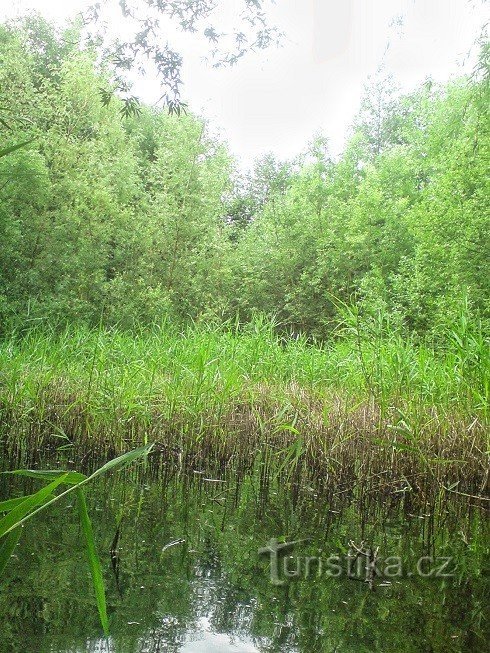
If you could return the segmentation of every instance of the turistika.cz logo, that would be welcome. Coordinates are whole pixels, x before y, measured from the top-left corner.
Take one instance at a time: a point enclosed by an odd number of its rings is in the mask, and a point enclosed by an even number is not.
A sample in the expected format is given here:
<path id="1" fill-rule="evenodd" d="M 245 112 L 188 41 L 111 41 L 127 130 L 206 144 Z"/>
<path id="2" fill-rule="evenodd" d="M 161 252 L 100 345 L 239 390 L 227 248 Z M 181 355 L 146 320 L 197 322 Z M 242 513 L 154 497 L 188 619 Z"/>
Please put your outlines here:
<path id="1" fill-rule="evenodd" d="M 342 576 L 366 582 L 372 589 L 377 581 L 381 587 L 390 585 L 392 579 L 416 576 L 424 578 L 446 578 L 455 576 L 455 566 L 452 557 L 422 556 L 409 564 L 398 556 L 381 557 L 378 549 L 361 542 L 358 546 L 351 540 L 347 554 L 297 555 L 294 548 L 309 541 L 301 540 L 285 542 L 272 538 L 265 547 L 260 548 L 258 552 L 260 556 L 268 555 L 270 579 L 272 584 L 280 586 L 294 579 L 306 579 L 316 577 L 337 578 Z"/>

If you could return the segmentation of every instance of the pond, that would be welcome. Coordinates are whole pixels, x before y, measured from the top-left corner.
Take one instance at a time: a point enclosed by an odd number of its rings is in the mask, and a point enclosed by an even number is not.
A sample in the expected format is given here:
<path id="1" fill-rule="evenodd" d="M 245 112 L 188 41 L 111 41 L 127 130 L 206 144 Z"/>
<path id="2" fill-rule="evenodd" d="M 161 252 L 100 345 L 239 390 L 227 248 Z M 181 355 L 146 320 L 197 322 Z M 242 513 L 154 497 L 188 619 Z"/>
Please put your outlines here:
<path id="1" fill-rule="evenodd" d="M 230 472 L 226 478 L 210 478 L 198 470 L 169 477 L 156 474 L 124 471 L 97 482 L 88 492 L 88 503 L 106 580 L 111 636 L 107 641 L 102 636 L 79 524 L 73 505 L 69 500 L 29 523 L 4 578 L 0 592 L 1 653 L 136 652 L 222 653 L 421 652 L 461 653 L 486 650 L 484 609 L 488 601 L 488 580 L 485 568 L 487 525 L 479 510 L 446 505 L 422 514 L 384 509 L 381 503 L 366 514 L 355 500 L 334 507 L 307 487 L 296 493 L 278 483 L 265 488 L 259 476 L 251 475 L 238 481 Z M 3 479 L 2 495 L 22 489 Z"/>

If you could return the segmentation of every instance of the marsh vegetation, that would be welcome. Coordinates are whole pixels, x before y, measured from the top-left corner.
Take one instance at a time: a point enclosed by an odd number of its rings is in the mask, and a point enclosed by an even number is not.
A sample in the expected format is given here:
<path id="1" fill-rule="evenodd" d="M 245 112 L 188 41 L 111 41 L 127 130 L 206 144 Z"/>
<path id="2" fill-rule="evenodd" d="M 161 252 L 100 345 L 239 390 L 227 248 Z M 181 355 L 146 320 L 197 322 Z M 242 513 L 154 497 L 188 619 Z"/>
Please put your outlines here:
<path id="1" fill-rule="evenodd" d="M 427 81 L 410 94 L 398 95 L 390 78 L 370 85 L 343 154 L 331 157 L 326 139 L 317 136 L 296 159 L 282 162 L 269 155 L 244 174 L 204 120 L 183 109 L 177 83 L 163 108 L 149 107 L 121 91 L 121 80 L 78 22 L 63 33 L 36 16 L 0 28 L 0 444 L 2 472 L 0 479 L 0 568 L 4 571 L 0 610 L 3 627 L 0 650 L 212 651 L 221 632 L 230 651 L 235 638 L 248 651 L 447 651 L 462 653 L 484 650 L 485 557 L 487 542 L 490 364 L 489 45 L 482 37 L 473 74 L 443 85 Z M 458 565 L 450 579 L 403 578 L 392 582 L 312 579 L 278 588 L 271 585 L 256 553 L 272 538 L 306 541 L 304 556 L 320 549 L 345 554 L 351 543 L 364 550 L 402 556 L 408 566 L 422 555 L 449 555 Z M 95 470 L 113 471 L 126 461 L 136 462 L 135 467 L 103 480 Z M 80 563 L 82 533 L 89 552 L 90 583 Z M 75 520 L 69 501 L 76 491 L 79 515 Z M 202 649 L 190 644 L 203 631 Z"/>

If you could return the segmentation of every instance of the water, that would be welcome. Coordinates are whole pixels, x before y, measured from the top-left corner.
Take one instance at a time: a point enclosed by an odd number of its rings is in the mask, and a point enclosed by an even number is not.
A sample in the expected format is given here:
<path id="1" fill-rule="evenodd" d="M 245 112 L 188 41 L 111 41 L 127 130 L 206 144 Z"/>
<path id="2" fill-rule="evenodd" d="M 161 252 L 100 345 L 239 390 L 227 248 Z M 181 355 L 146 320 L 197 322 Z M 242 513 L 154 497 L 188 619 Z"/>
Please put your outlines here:
<path id="1" fill-rule="evenodd" d="M 488 601 L 488 581 L 484 570 L 486 549 L 485 521 L 476 511 L 455 514 L 449 505 L 428 516 L 387 514 L 381 509 L 361 516 L 353 503 L 335 511 L 311 493 L 291 494 L 290 489 L 271 488 L 265 497 L 258 480 L 216 482 L 198 474 L 165 482 L 160 478 L 143 478 L 125 473 L 100 482 L 89 491 L 88 502 L 106 579 L 112 638 L 102 637 L 77 517 L 69 500 L 29 524 L 3 581 L 0 592 L 1 653 L 119 652 L 242 653 L 398 652 L 402 653 L 486 651 L 484 610 Z M 375 576 L 364 567 L 374 558 L 355 554 L 355 548 L 377 550 L 376 568 L 383 575 Z M 278 549 L 286 542 L 299 541 L 271 554 L 258 549 Z M 3 487 L 3 493 L 12 493 L 13 487 Z"/>

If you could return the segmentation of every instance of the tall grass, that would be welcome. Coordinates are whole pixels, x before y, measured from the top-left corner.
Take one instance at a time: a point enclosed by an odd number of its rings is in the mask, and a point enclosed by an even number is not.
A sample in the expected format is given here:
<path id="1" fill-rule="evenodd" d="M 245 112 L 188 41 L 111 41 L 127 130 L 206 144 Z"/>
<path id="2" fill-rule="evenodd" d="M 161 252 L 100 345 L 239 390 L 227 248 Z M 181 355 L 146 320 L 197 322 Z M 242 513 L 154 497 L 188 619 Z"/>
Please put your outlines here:
<path id="1" fill-rule="evenodd" d="M 0 344 L 0 437 L 7 454 L 37 458 L 48 451 L 84 452 L 93 449 L 112 455 L 154 440 L 165 458 L 196 465 L 202 461 L 253 466 L 258 454 L 266 461 L 274 456 L 290 480 L 293 466 L 299 475 L 313 471 L 330 484 L 387 472 L 402 487 L 413 487 L 417 472 L 455 491 L 479 495 L 486 479 L 488 445 L 487 440 L 490 364 L 488 343 L 478 329 L 463 323 L 445 331 L 437 349 L 429 344 L 417 344 L 395 331 L 358 329 L 356 316 L 346 315 L 346 333 L 327 343 L 310 343 L 305 337 L 289 338 L 277 333 L 272 323 L 259 319 L 245 327 L 193 325 L 181 330 L 167 326 L 130 334 L 119 330 L 71 328 L 60 333 L 33 330 L 22 337 L 11 336 Z"/>

